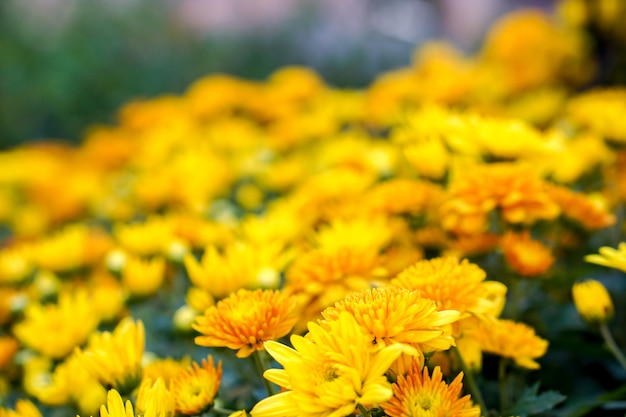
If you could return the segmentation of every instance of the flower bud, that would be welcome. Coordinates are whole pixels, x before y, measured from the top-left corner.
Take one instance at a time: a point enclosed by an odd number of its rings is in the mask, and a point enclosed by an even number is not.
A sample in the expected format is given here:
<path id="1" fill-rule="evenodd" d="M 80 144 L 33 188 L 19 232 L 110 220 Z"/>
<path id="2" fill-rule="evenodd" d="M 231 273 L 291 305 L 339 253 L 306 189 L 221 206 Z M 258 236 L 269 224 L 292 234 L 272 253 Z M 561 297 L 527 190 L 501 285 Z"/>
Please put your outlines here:
<path id="1" fill-rule="evenodd" d="M 598 281 L 590 279 L 583 282 L 575 283 L 572 290 L 575 306 L 582 318 L 589 323 L 598 323 L 605 322 L 612 318 L 614 309 L 610 295 L 604 285 Z"/>

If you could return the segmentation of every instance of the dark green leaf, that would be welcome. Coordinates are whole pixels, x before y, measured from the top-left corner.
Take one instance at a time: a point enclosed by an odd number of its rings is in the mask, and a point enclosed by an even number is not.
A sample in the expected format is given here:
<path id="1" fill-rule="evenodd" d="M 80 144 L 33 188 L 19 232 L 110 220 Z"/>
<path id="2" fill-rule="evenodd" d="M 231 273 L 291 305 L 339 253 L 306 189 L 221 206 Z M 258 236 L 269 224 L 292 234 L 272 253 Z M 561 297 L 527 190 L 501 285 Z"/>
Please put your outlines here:
<path id="1" fill-rule="evenodd" d="M 537 383 L 532 386 L 525 389 L 518 401 L 509 409 L 503 412 L 503 415 L 528 416 L 537 414 L 551 409 L 561 402 L 565 400 L 565 396 L 555 391 L 547 391 L 538 395 L 539 383 Z"/>

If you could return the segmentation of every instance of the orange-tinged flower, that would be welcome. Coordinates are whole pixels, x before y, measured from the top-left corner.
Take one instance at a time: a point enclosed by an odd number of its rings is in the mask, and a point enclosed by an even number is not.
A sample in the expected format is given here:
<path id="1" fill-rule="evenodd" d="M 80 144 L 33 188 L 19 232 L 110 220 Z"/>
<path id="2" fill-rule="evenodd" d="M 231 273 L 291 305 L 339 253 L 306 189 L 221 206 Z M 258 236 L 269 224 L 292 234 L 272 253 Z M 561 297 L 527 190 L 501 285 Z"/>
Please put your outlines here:
<path id="1" fill-rule="evenodd" d="M 391 417 L 435 416 L 442 417 L 480 417 L 480 408 L 473 405 L 469 395 L 461 397 L 463 372 L 459 373 L 455 379 L 448 385 L 443 379 L 441 368 L 436 366 L 430 376 L 427 366 L 422 368 L 416 360 L 409 369 L 407 375 L 398 375 L 398 381 L 393 385 L 394 395 L 389 401 L 383 402 L 381 406 L 387 415 Z"/>
<path id="2" fill-rule="evenodd" d="M 201 346 L 218 347 L 226 347 L 237 350 L 237 357 L 246 357 L 250 355 L 256 350 L 262 350 L 264 341 L 277 339 L 286 335 L 292 328 L 297 320 L 295 309 L 295 299 L 277 290 L 247 290 L 241 289 L 216 305 L 208 308 L 203 315 L 197 317 L 192 327 L 203 335 L 195 337 L 195 343 Z"/>
<path id="3" fill-rule="evenodd" d="M 222 371 L 221 360 L 215 368 L 212 356 L 208 355 L 208 361 L 203 358 L 201 367 L 195 362 L 189 367 L 181 372 L 172 382 L 170 386 L 170 391 L 174 394 L 175 400 L 176 411 L 186 415 L 200 415 L 204 412 L 210 409 L 214 402 L 215 397 L 219 389 L 221 381 Z"/>
<path id="4" fill-rule="evenodd" d="M 27 306 L 24 312 L 24 320 L 14 325 L 13 330 L 17 338 L 25 345 L 51 358 L 60 359 L 70 354 L 76 346 L 83 344 L 91 332 L 98 326 L 100 319 L 91 299 L 85 291 L 79 291 L 75 293 L 65 292 L 61 293 L 57 304 L 46 304 L 32 303 Z"/>
<path id="5" fill-rule="evenodd" d="M 167 386 L 183 371 L 191 366 L 191 358 L 187 356 L 179 360 L 168 357 L 169 358 L 156 359 L 146 364 L 145 365 L 143 374 L 144 378 L 149 378 L 153 380 L 160 378 L 164 381 Z"/>
<path id="6" fill-rule="evenodd" d="M 101 332 L 92 334 L 86 349 L 77 349 L 78 356 L 87 370 L 93 375 L 106 387 L 112 387 L 121 392 L 127 393 L 131 391 L 141 382 L 143 369 L 141 361 L 144 353 L 145 341 L 145 330 L 141 321 L 134 322 L 131 317 L 126 317 L 116 327 L 113 332 Z"/>
<path id="7" fill-rule="evenodd" d="M 533 328 L 523 323 L 500 319 L 492 319 L 484 321 L 474 335 L 479 342 L 483 351 L 512 359 L 519 366 L 530 369 L 537 369 L 541 366 L 534 360 L 546 354 L 548 345 L 548 341 L 543 339 L 536 335 Z"/>
<path id="8" fill-rule="evenodd" d="M 396 178 L 376 184 L 364 194 L 364 205 L 363 209 L 374 213 L 393 214 L 400 214 L 404 213 L 413 214 L 418 214 L 422 213 L 432 206 L 433 202 L 440 198 L 442 191 L 438 185 L 425 181 L 420 181 L 401 178 Z"/>
<path id="9" fill-rule="evenodd" d="M 579 193 L 562 186 L 551 185 L 547 189 L 550 196 L 560 207 L 564 216 L 577 222 L 588 230 L 595 230 L 605 228 L 614 224 L 616 220 L 615 216 L 608 209 L 606 202 L 601 197 Z"/>
<path id="10" fill-rule="evenodd" d="M 432 300 L 422 297 L 419 291 L 413 291 L 401 288 L 390 287 L 366 290 L 351 294 L 331 307 L 325 309 L 322 313 L 326 322 L 337 320 L 344 311 L 353 316 L 361 329 L 370 339 L 373 348 L 378 349 L 395 343 L 408 344 L 422 351 L 445 350 L 454 345 L 454 340 L 446 326 L 458 320 L 460 313 L 454 310 L 438 311 L 436 303 Z"/>
<path id="11" fill-rule="evenodd" d="M 366 407 L 378 404 L 389 399 L 392 394 L 391 386 L 384 374 L 395 360 L 404 352 L 410 354 L 416 353 L 412 348 L 401 344 L 390 345 L 374 353 L 371 349 L 371 338 L 363 333 L 355 319 L 349 314 L 343 311 L 336 320 L 323 327 L 311 322 L 309 326 L 309 333 L 304 337 L 297 335 L 290 337 L 294 349 L 273 341 L 266 342 L 266 350 L 285 369 L 271 369 L 264 372 L 264 377 L 287 390 L 258 402 L 250 413 L 254 417 L 269 417 L 273 416 L 300 417 L 346 416 L 352 414 L 359 404 Z"/>
<path id="12" fill-rule="evenodd" d="M 612 301 L 610 295 L 607 290 L 601 282 L 590 279 L 583 282 L 575 283 L 572 290 L 574 302 L 577 310 L 584 320 L 590 323 L 600 323 L 608 321 L 612 318 L 614 310 Z"/>
<path id="13" fill-rule="evenodd" d="M 19 347 L 18 341 L 12 337 L 8 336 L 0 336 L 0 370 L 10 363 L 13 358 Z"/>
<path id="14" fill-rule="evenodd" d="M 510 267 L 520 275 L 530 277 L 540 275 L 548 271 L 555 260 L 550 249 L 539 241 L 532 239 L 528 230 L 521 233 L 508 232 L 503 236 L 500 244 L 507 262 Z"/>
<path id="15" fill-rule="evenodd" d="M 547 183 L 540 178 L 537 173 L 527 166 L 513 163 L 492 164 L 475 166 L 461 175 L 456 176 L 450 184 L 448 198 L 442 205 L 440 211 L 442 225 L 444 229 L 460 234 L 473 234 L 486 231 L 489 225 L 487 216 L 492 210 L 499 209 L 503 220 L 512 224 L 532 224 L 539 220 L 551 220 L 559 215 L 560 209 L 557 203 L 553 201 L 547 190 Z"/>
<path id="16" fill-rule="evenodd" d="M 404 270 L 390 282 L 393 286 L 419 291 L 422 297 L 435 301 L 439 309 L 458 310 L 464 317 L 467 313 L 486 314 L 491 314 L 498 310 L 502 303 L 507 290 L 503 284 L 495 281 L 485 281 L 486 273 L 478 265 L 471 263 L 466 259 L 460 261 L 454 257 L 444 257 L 427 260 L 420 260 Z"/>

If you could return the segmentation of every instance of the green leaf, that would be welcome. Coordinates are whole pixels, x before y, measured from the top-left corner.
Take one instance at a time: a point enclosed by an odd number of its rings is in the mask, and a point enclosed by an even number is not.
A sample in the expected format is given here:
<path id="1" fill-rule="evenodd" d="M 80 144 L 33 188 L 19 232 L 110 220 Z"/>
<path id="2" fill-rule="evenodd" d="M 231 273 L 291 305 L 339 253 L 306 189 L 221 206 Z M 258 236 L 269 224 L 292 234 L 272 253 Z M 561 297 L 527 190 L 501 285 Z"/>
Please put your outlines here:
<path id="1" fill-rule="evenodd" d="M 551 409 L 561 402 L 565 400 L 565 396 L 555 391 L 548 391 L 538 394 L 539 387 L 539 383 L 525 389 L 518 401 L 510 408 L 504 411 L 502 415 L 511 415 L 523 417 L 537 414 Z"/>

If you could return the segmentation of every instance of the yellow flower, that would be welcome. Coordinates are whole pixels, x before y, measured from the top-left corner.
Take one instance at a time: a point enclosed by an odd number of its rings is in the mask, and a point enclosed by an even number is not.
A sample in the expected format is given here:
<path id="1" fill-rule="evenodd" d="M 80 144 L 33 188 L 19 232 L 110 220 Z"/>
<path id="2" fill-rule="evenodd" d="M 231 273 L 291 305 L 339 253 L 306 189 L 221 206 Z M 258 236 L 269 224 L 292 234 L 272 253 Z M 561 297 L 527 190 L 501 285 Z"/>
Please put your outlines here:
<path id="1" fill-rule="evenodd" d="M 204 335 L 195 338 L 195 343 L 201 346 L 218 347 L 227 347 L 238 351 L 236 356 L 245 357 L 251 355 L 254 351 L 263 349 L 263 342 L 280 338 L 286 335 L 292 328 L 297 320 L 295 309 L 295 300 L 277 290 L 258 290 L 254 291 L 241 289 L 216 305 L 208 308 L 203 315 L 196 318 L 193 328 Z"/>
<path id="2" fill-rule="evenodd" d="M 616 249 L 609 247 L 601 247 L 599 250 L 599 254 L 593 254 L 585 256 L 585 261 L 596 264 L 621 270 L 626 272 L 626 242 L 621 242 Z"/>
<path id="3" fill-rule="evenodd" d="M 464 317 L 467 313 L 490 314 L 504 303 L 504 299 L 507 289 L 503 284 L 495 281 L 485 281 L 486 273 L 478 265 L 471 263 L 466 259 L 460 261 L 454 257 L 444 257 L 419 261 L 404 270 L 390 282 L 393 286 L 419 291 L 421 296 L 435 301 L 439 309 L 458 310 Z"/>
<path id="4" fill-rule="evenodd" d="M 606 201 L 601 197 L 597 195 L 589 195 L 576 192 L 565 187 L 553 185 L 547 187 L 548 194 L 560 207 L 564 216 L 575 221 L 588 230 L 595 230 L 605 228 L 614 224 L 616 220 L 615 216 L 608 210 Z"/>
<path id="5" fill-rule="evenodd" d="M 166 269 L 165 259 L 161 257 L 155 257 L 151 259 L 143 259 L 139 257 L 131 256 L 127 259 L 122 272 L 122 283 L 132 296 L 145 297 L 153 294 L 159 289 L 165 278 L 165 267 Z"/>
<path id="6" fill-rule="evenodd" d="M 191 366 L 191 359 L 187 356 L 179 360 L 171 358 L 156 359 L 146 364 L 145 365 L 143 374 L 144 378 L 149 378 L 153 380 L 161 378 L 167 386 L 170 386 L 171 381 L 175 379 L 181 372 Z"/>
<path id="7" fill-rule="evenodd" d="M 130 392 L 141 382 L 143 369 L 141 364 L 145 343 L 145 333 L 142 321 L 134 322 L 130 316 L 120 322 L 112 332 L 100 332 L 92 335 L 85 350 L 77 350 L 78 356 L 87 370 L 93 375 L 107 388 L 112 387 L 124 393 Z"/>
<path id="8" fill-rule="evenodd" d="M 135 409 L 138 415 L 147 416 L 150 412 L 157 417 L 173 417 L 175 413 L 175 406 L 176 400 L 173 392 L 169 391 L 161 377 L 154 381 L 148 378 L 144 378 L 140 385 L 138 390 Z"/>
<path id="9" fill-rule="evenodd" d="M 28 400 L 20 399 L 16 401 L 15 410 L 0 407 L 0 417 L 42 417 L 41 413 L 33 403 Z"/>
<path id="10" fill-rule="evenodd" d="M 590 279 L 583 282 L 575 283 L 572 290 L 574 302 L 577 310 L 584 320 L 591 323 L 600 323 L 608 321 L 612 318 L 614 310 L 612 301 L 610 295 L 607 290 L 601 282 Z"/>
<path id="11" fill-rule="evenodd" d="M 480 417 L 480 407 L 473 406 L 469 394 L 461 397 L 463 372 L 459 373 L 455 379 L 448 385 L 443 379 L 440 366 L 435 367 L 431 376 L 427 367 L 422 368 L 416 360 L 405 376 L 399 374 L 397 382 L 393 385 L 394 397 L 380 405 L 388 416 L 393 417 L 427 416 L 452 417 Z"/>
<path id="12" fill-rule="evenodd" d="M 100 417 L 135 417 L 132 404 L 131 404 L 130 400 L 126 400 L 125 404 L 119 393 L 114 389 L 113 389 L 108 392 L 107 397 L 107 404 L 100 407 Z M 142 417 L 153 417 L 155 416 L 146 414 L 146 415 Z"/>
<path id="13" fill-rule="evenodd" d="M 506 260 L 509 266 L 520 275 L 529 277 L 543 274 L 549 270 L 555 260 L 549 248 L 539 241 L 532 239 L 528 230 L 522 233 L 507 232 L 502 238 L 501 245 Z"/>
<path id="14" fill-rule="evenodd" d="M 442 225 L 444 229 L 460 234 L 474 234 L 486 231 L 489 225 L 487 216 L 492 210 L 499 209 L 501 216 L 506 223 L 530 225 L 539 220 L 552 220 L 560 214 L 560 209 L 547 192 L 547 183 L 539 177 L 537 173 L 527 166 L 511 163 L 497 163 L 499 164 L 480 165 L 470 169 L 462 174 L 455 177 L 449 187 L 449 195 L 447 199 L 442 205 L 440 211 Z"/>
<path id="15" fill-rule="evenodd" d="M 32 246 L 29 251 L 31 258 L 38 267 L 55 272 L 66 272 L 75 270 L 82 267 L 94 264 L 101 259 L 110 247 L 110 237 L 102 230 L 90 228 L 84 224 L 74 224 L 66 227 L 55 234 L 41 239 Z"/>
<path id="16" fill-rule="evenodd" d="M 496 319 L 484 320 L 482 325 L 475 334 L 476 339 L 478 340 L 484 352 L 492 353 L 501 356 L 513 359 L 517 365 L 530 369 L 537 369 L 541 366 L 534 360 L 544 355 L 547 350 L 548 345 L 548 341 L 537 336 L 533 328 L 523 323 L 520 323 L 509 320 Z"/>
<path id="17" fill-rule="evenodd" d="M 324 318 L 327 322 L 337 320 L 344 311 L 353 316 L 365 335 L 369 338 L 372 346 L 375 350 L 395 343 L 408 344 L 422 351 L 445 350 L 454 345 L 454 340 L 445 326 L 457 321 L 460 315 L 459 311 L 451 310 L 438 311 L 436 303 L 432 300 L 422 297 L 419 291 L 413 291 L 400 288 L 388 287 L 361 291 L 348 296 L 322 312 Z"/>
<path id="18" fill-rule="evenodd" d="M 149 256 L 159 254 L 166 254 L 169 244 L 176 239 L 173 229 L 173 225 L 165 218 L 155 216 L 149 218 L 143 223 L 116 224 L 114 227 L 114 235 L 122 247 L 132 253 L 142 256 Z"/>
<path id="19" fill-rule="evenodd" d="M 294 349 L 273 341 L 265 342 L 266 349 L 285 369 L 270 369 L 264 373 L 265 378 L 287 390 L 265 399 L 256 404 L 250 413 L 252 417 L 268 417 L 272 416 L 299 417 L 345 416 L 352 414 L 359 404 L 365 407 L 376 405 L 389 399 L 392 394 L 391 386 L 384 374 L 403 351 L 410 354 L 416 354 L 410 347 L 400 344 L 389 345 L 375 353 L 371 351 L 371 338 L 363 333 L 354 317 L 344 312 L 336 320 L 323 327 L 309 322 L 309 333 L 304 337 L 293 334 L 291 341 Z"/>
<path id="20" fill-rule="evenodd" d="M 21 282 L 30 274 L 32 273 L 33 267 L 32 263 L 28 256 L 26 248 L 23 246 L 10 246 L 3 248 L 0 252 L 0 283 L 5 284 L 13 284 Z"/>
<path id="21" fill-rule="evenodd" d="M 13 330 L 17 338 L 25 345 L 51 358 L 60 359 L 71 353 L 75 347 L 84 343 L 89 335 L 99 325 L 99 317 L 91 299 L 84 290 L 73 293 L 65 292 L 61 293 L 57 304 L 46 304 L 32 303 L 27 306 L 24 312 L 24 320 L 14 325 Z"/>
<path id="22" fill-rule="evenodd" d="M 222 373 L 221 360 L 215 368 L 213 358 L 209 355 L 207 360 L 203 358 L 201 367 L 195 362 L 188 368 L 181 372 L 171 383 L 170 389 L 175 398 L 176 411 L 186 415 L 201 415 L 213 405 L 214 399 L 219 389 L 221 380 Z"/>
<path id="23" fill-rule="evenodd" d="M 66 404 L 77 406 L 81 413 L 94 415 L 97 412 L 100 406 L 106 399 L 106 391 L 95 377 L 86 370 L 76 354 L 72 354 L 65 361 L 57 366 L 52 374 L 42 379 L 49 382 L 43 385 L 37 385 L 33 387 L 34 391 L 32 394 L 40 401 L 45 404 L 54 406 L 58 406 Z"/>

